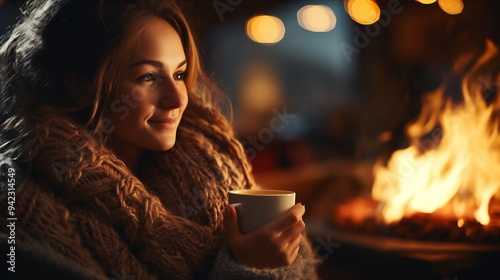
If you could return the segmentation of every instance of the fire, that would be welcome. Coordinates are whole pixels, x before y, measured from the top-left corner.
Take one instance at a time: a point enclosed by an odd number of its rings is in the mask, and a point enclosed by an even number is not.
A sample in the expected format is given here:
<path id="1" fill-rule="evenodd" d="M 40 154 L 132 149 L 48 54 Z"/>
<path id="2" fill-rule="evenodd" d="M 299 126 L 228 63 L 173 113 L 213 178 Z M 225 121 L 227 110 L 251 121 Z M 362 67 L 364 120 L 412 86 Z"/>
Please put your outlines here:
<path id="1" fill-rule="evenodd" d="M 461 103 L 444 96 L 451 91 L 446 83 L 424 97 L 422 109 L 417 119 L 405 128 L 411 144 L 408 148 L 396 151 L 391 156 L 386 166 L 379 161 L 374 167 L 375 180 L 372 189 L 372 197 L 380 202 L 379 209 L 383 219 L 387 223 L 398 222 L 401 218 L 417 213 L 432 213 L 448 219 L 456 219 L 459 225 L 466 219 L 474 219 L 484 225 L 490 224 L 489 206 L 493 196 L 500 197 L 500 100 L 497 96 L 500 77 L 498 70 L 500 62 L 497 48 L 487 40 L 485 51 L 473 64 L 467 64 L 473 59 L 470 55 L 462 57 L 456 61 L 453 68 L 455 77 L 463 71 L 461 82 Z"/>

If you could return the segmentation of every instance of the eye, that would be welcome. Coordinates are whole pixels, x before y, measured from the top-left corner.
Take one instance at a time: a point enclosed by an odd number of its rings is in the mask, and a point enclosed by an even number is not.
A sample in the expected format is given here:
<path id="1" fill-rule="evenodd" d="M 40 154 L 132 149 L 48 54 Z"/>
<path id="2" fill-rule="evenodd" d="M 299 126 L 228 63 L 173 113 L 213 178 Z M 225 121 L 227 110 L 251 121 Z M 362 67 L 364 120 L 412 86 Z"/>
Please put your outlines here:
<path id="1" fill-rule="evenodd" d="M 187 75 L 185 72 L 180 72 L 182 73 L 177 73 L 174 75 L 174 79 L 177 80 L 185 80 L 185 79 Z"/>
<path id="2" fill-rule="evenodd" d="M 154 73 L 148 73 L 141 76 L 137 79 L 140 82 L 154 82 L 158 81 L 158 75 Z"/>

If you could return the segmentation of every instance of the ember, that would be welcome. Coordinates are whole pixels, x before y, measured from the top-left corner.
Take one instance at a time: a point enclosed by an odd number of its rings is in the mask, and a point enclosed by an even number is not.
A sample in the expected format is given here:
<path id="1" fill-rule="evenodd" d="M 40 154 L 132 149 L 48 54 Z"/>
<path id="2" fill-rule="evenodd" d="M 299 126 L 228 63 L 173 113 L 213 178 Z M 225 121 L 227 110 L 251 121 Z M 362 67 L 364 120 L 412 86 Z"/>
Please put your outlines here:
<path id="1" fill-rule="evenodd" d="M 427 241 L 456 242 L 478 243 L 485 244 L 500 244 L 500 224 L 490 224 L 485 226 L 473 219 L 460 219 L 457 221 L 433 214 L 425 213 L 416 213 L 412 215 L 403 217 L 400 221 L 389 224 L 381 223 L 379 219 L 375 216 L 377 204 L 378 203 L 368 198 L 357 198 L 343 204 L 335 210 L 336 215 L 333 216 L 332 223 L 336 226 L 348 230 L 355 230 L 366 234 Z"/>

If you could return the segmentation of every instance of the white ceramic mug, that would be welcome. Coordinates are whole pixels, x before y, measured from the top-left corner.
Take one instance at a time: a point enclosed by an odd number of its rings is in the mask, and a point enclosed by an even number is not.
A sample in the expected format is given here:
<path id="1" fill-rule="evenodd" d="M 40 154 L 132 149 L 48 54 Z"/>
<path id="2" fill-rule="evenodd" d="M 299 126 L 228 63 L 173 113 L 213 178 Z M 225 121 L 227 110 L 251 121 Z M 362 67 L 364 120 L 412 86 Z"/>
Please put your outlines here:
<path id="1" fill-rule="evenodd" d="M 233 205 L 236 209 L 238 217 L 239 228 L 242 233 L 248 233 L 278 218 L 289 211 L 295 204 L 295 193 L 294 191 L 261 189 L 255 190 L 244 189 L 246 190 L 231 190 L 228 194 L 229 204 Z"/>

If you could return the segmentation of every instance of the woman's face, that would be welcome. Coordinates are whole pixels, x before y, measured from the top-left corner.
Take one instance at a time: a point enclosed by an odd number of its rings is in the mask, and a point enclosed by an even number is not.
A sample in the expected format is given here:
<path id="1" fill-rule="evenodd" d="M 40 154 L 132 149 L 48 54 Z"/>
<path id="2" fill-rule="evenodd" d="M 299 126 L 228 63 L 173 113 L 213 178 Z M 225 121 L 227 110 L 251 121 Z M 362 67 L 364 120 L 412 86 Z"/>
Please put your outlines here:
<path id="1" fill-rule="evenodd" d="M 184 81 L 187 63 L 182 43 L 179 36 L 170 24 L 163 20 L 159 19 L 149 24 L 139 38 L 139 43 L 133 48 L 130 60 L 126 62 L 127 67 L 125 76 L 120 79 L 117 97 L 111 102 L 111 120 L 115 128 L 111 135 L 110 144 L 118 153 L 126 153 L 144 149 L 158 151 L 164 151 L 173 147 L 176 137 L 176 131 L 188 101 L 187 89 Z"/>

